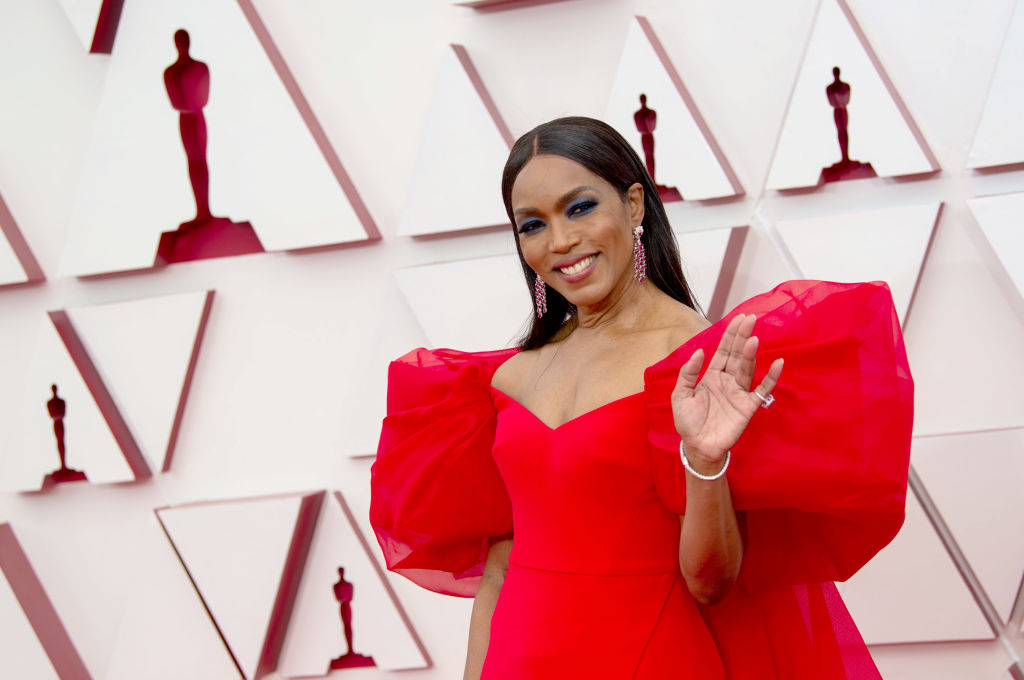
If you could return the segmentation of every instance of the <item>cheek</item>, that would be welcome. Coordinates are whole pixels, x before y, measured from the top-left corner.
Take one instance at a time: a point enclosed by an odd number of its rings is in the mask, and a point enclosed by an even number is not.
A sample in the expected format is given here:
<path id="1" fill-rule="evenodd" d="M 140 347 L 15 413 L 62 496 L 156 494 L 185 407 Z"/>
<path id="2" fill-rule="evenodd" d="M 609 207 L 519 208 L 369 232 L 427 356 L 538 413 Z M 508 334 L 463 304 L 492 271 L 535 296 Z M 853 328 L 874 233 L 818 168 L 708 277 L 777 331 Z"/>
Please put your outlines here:
<path id="1" fill-rule="evenodd" d="M 543 259 L 543 247 L 538 243 L 538 239 L 534 238 L 520 238 L 520 248 L 524 258 L 529 266 L 537 270 Z"/>

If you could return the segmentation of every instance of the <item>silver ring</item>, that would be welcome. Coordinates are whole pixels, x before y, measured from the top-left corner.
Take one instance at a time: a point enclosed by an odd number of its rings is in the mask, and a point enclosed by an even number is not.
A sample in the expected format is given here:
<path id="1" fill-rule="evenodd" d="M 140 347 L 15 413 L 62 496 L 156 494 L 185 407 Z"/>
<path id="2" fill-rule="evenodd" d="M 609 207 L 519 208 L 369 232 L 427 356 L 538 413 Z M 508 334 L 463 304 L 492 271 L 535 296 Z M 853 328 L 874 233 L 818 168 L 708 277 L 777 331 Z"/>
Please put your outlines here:
<path id="1" fill-rule="evenodd" d="M 761 402 L 761 408 L 767 408 L 772 405 L 775 401 L 774 395 L 770 394 L 766 397 L 764 396 L 756 390 L 754 390 L 753 393 Z"/>

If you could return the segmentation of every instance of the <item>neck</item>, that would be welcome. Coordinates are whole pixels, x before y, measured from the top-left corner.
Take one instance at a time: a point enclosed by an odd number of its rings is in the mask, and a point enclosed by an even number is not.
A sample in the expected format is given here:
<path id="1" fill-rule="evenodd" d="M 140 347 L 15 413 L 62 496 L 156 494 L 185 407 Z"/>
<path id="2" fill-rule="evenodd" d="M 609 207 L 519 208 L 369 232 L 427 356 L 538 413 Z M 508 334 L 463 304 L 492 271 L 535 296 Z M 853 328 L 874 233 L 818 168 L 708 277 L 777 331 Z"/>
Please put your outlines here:
<path id="1" fill-rule="evenodd" d="M 576 325 L 577 329 L 587 332 L 598 331 L 628 331 L 635 330 L 645 325 L 651 318 L 650 312 L 655 305 L 658 289 L 649 280 L 639 283 L 630 275 L 622 285 L 617 287 L 609 296 L 597 304 L 580 306 L 577 310 Z"/>

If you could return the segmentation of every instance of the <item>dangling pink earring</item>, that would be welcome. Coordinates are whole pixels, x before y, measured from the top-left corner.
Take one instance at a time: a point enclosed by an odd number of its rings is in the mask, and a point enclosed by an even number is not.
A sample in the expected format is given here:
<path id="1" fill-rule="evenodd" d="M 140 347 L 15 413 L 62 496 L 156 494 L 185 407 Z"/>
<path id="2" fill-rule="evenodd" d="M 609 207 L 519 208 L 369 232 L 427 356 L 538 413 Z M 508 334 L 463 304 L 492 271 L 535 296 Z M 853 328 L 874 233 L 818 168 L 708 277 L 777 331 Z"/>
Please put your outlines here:
<path id="1" fill-rule="evenodd" d="M 543 279 L 538 275 L 536 275 L 534 284 L 535 306 L 537 318 L 542 318 L 543 314 L 547 312 L 546 293 L 546 285 Z"/>
<path id="2" fill-rule="evenodd" d="M 634 262 L 634 277 L 638 283 L 642 283 L 646 276 L 647 268 L 645 248 L 641 240 L 644 230 L 642 225 L 637 225 L 633 231 L 634 239 L 635 239 L 633 252 Z"/>

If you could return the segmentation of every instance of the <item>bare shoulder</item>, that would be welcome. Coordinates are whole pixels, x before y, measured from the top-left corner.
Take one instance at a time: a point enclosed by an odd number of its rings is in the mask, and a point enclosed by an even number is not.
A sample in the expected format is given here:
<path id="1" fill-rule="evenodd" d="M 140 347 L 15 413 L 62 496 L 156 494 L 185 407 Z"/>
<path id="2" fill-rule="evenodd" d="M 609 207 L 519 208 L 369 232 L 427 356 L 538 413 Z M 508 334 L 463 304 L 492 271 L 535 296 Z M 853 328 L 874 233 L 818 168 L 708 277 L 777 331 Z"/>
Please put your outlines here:
<path id="1" fill-rule="evenodd" d="M 665 330 L 665 345 L 664 349 L 666 355 L 674 350 L 711 325 L 709 321 L 701 314 L 695 310 L 673 299 L 670 304 L 666 306 L 662 313 Z"/>
<path id="2" fill-rule="evenodd" d="M 506 394 L 513 395 L 517 393 L 520 386 L 529 374 L 543 349 L 543 347 L 538 349 L 521 351 L 514 355 L 499 366 L 492 377 L 491 383 L 492 387 Z"/>

